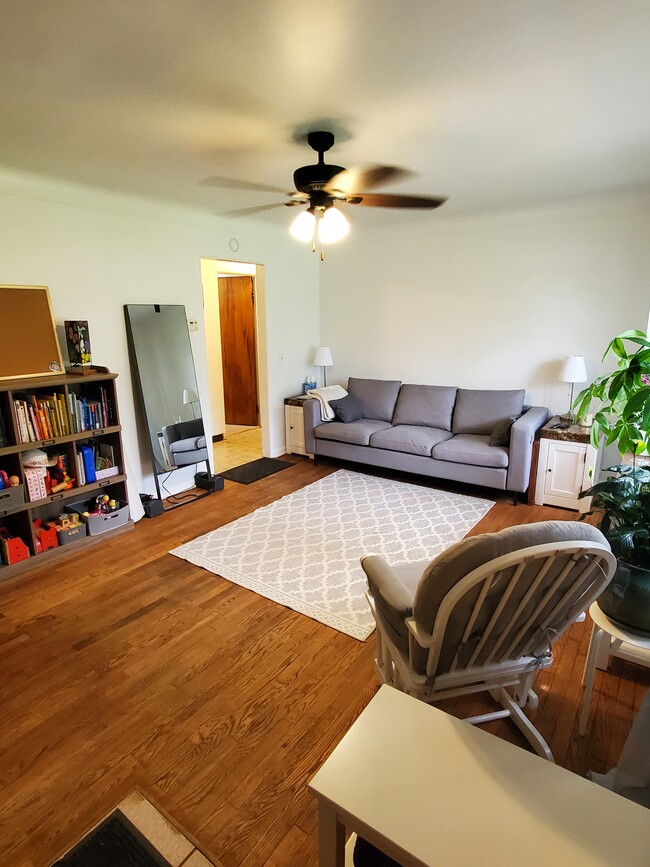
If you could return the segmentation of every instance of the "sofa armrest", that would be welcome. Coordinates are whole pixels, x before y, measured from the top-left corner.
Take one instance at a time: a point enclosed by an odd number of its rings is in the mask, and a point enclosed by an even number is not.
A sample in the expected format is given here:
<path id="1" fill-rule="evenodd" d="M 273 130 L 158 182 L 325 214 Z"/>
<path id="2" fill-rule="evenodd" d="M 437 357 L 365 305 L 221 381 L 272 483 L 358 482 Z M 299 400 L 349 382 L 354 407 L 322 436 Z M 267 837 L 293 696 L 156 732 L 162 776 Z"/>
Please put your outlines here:
<path id="1" fill-rule="evenodd" d="M 537 432 L 546 422 L 551 415 L 547 407 L 531 407 L 512 425 L 509 452 L 509 462 L 507 478 L 507 491 L 522 493 L 528 488 L 529 483 L 533 443 Z"/>
<path id="2" fill-rule="evenodd" d="M 323 423 L 321 417 L 320 402 L 313 398 L 308 398 L 303 403 L 304 434 L 305 446 L 305 450 L 307 454 L 316 454 L 316 439 L 314 435 L 314 428 Z"/>

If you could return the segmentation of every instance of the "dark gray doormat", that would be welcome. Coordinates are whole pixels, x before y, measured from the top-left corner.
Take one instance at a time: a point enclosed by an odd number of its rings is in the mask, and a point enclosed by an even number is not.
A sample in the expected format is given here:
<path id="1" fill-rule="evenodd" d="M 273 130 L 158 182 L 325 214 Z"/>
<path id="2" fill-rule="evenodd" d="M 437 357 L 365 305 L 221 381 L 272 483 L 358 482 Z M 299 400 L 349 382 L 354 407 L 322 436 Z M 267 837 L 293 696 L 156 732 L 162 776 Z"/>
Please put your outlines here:
<path id="1" fill-rule="evenodd" d="M 219 471 L 218 475 L 228 480 L 243 484 L 249 484 L 294 465 L 290 462 L 265 457 L 225 471 Z"/>
<path id="2" fill-rule="evenodd" d="M 168 861 L 160 855 L 119 810 L 116 810 L 83 839 L 63 858 L 55 863 L 54 867 L 118 867 L 171 867 Z"/>

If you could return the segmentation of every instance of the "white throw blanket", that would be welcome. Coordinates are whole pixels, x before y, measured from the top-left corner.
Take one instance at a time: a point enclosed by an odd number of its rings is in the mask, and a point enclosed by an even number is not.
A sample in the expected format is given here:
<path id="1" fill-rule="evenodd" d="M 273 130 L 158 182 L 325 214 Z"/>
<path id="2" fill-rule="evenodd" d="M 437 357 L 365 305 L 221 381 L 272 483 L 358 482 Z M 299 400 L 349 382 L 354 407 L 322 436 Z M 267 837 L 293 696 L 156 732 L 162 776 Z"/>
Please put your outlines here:
<path id="1" fill-rule="evenodd" d="M 334 412 L 330 406 L 329 401 L 339 399 L 347 396 L 348 392 L 339 385 L 333 385 L 308 391 L 308 396 L 318 400 L 320 404 L 321 414 L 322 421 L 329 421 L 335 418 Z"/>

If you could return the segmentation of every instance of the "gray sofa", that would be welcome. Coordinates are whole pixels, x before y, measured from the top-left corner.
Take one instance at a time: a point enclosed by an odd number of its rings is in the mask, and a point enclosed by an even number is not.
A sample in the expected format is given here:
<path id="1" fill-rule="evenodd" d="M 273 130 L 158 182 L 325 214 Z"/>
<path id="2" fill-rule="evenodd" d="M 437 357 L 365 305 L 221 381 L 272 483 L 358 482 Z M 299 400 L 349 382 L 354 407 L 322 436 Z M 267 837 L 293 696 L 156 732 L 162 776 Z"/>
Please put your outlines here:
<path id="1" fill-rule="evenodd" d="M 322 422 L 320 403 L 314 399 L 304 401 L 305 448 L 307 453 L 438 478 L 463 482 L 509 491 L 515 496 L 528 488 L 533 444 L 536 431 L 550 418 L 548 408 L 524 406 L 525 390 L 474 390 L 452 387 L 403 384 L 399 381 L 349 378 L 347 389 L 362 417 L 352 422 L 332 421 Z M 494 433 L 505 445 L 489 445 Z M 502 435 L 510 419 L 514 419 L 506 436 Z"/>

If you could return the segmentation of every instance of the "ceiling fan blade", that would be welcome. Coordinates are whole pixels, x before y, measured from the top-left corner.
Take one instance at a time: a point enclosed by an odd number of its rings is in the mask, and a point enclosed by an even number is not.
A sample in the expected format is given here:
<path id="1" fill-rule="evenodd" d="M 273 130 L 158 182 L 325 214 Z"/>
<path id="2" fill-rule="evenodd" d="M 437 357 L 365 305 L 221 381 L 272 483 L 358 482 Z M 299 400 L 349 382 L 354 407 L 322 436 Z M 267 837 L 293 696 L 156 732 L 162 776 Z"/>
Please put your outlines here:
<path id="1" fill-rule="evenodd" d="M 326 184 L 325 189 L 327 193 L 339 192 L 348 195 L 354 195 L 365 189 L 373 189 L 384 184 L 414 176 L 413 172 L 399 167 L 384 165 L 377 165 L 364 167 L 353 167 L 338 173 Z"/>
<path id="2" fill-rule="evenodd" d="M 350 196 L 345 199 L 348 204 L 376 207 L 423 209 L 433 209 L 442 205 L 447 201 L 446 197 L 433 198 L 433 197 L 402 195 L 380 194 L 364 194 Z"/>
<path id="3" fill-rule="evenodd" d="M 260 184 L 252 182 L 220 176 L 211 176 L 198 182 L 198 185 L 203 186 L 234 189 L 250 190 L 254 191 L 279 193 L 280 194 L 286 193 L 285 189 L 273 186 Z"/>
<path id="4" fill-rule="evenodd" d="M 301 202 L 278 202 L 270 204 L 239 209 L 219 213 L 219 216 L 226 217 L 242 217 L 251 215 L 286 205 L 301 204 Z"/>

